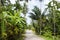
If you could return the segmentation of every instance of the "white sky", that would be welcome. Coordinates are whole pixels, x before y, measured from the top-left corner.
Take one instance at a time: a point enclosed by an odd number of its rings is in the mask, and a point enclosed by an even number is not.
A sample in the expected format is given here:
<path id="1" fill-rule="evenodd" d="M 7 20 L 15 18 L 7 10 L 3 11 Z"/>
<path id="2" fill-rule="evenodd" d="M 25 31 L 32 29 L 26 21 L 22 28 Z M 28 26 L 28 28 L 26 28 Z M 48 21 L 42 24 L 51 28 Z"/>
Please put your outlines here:
<path id="1" fill-rule="evenodd" d="M 28 19 L 26 20 L 29 25 L 31 21 L 31 19 L 27 16 L 29 16 L 29 12 L 31 12 L 31 11 L 34 7 L 35 6 L 40 7 L 38 8 L 42 10 L 42 11 L 46 8 L 46 4 L 50 3 L 48 2 L 52 0 L 45 0 L 41 2 L 40 2 L 37 0 L 32 0 L 27 2 L 29 3 L 27 4 L 28 6 L 28 13 L 26 17 Z M 16 0 L 11 0 L 11 4 L 12 2 L 14 5 L 15 1 Z M 21 5 L 23 5 L 24 1 L 19 3 L 23 4 Z M 60 1 L 60 0 L 57 0 L 59 1 Z"/>

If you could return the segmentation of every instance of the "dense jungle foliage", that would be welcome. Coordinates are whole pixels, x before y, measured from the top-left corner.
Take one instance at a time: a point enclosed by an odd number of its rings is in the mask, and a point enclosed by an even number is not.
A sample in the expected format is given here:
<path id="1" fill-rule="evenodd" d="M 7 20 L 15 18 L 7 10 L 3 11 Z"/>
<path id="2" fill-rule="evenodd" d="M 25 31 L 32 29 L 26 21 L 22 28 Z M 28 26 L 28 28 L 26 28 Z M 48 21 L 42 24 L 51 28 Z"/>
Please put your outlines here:
<path id="1" fill-rule="evenodd" d="M 25 29 L 32 29 L 37 33 L 35 34 L 41 35 L 45 37 L 50 37 L 46 40 L 58 40 L 60 39 L 60 9 L 59 11 L 60 7 L 60 2 L 59 2 L 55 0 L 50 1 L 46 6 L 48 7 L 46 8 L 45 8 L 43 12 L 40 11 L 43 11 L 36 6 L 35 5 L 34 10 L 33 8 L 31 13 L 28 13 L 31 15 L 29 16 L 32 20 L 32 21 L 30 25 L 29 24 L 27 28 L 26 17 L 25 19 L 26 14 L 28 11 L 28 9 L 26 3 L 28 3 L 28 0 L 26 0 L 25 1 L 24 6 L 21 6 L 20 1 L 24 1 L 24 0 L 18 0 L 14 1 L 17 3 L 13 4 L 12 4 L 10 0 L 0 0 L 0 40 L 22 40 L 22 34 L 26 33 L 25 32 Z M 21 13 L 25 14 L 24 15 L 24 17 L 21 16 Z M 41 2 L 44 0 L 39 0 Z M 46 13 L 47 13 L 47 14 L 46 15 Z M 32 24 L 32 25 L 31 26 L 31 24 Z M 52 39 L 50 39 L 50 38 L 51 38 Z"/>
<path id="2" fill-rule="evenodd" d="M 50 1 L 47 5 L 46 4 L 47 8 L 46 7 L 43 13 L 41 13 L 42 9 L 41 11 L 36 5 L 32 11 L 35 13 L 30 13 L 30 17 L 32 20 L 32 24 L 34 28 L 36 33 L 47 37 L 51 37 L 54 36 L 54 38 L 54 40 L 58 40 L 60 39 L 55 39 L 56 38 L 59 36 L 60 36 L 60 9 L 59 11 L 60 7 L 60 4 L 59 6 L 60 3 L 54 0 Z M 53 40 L 52 38 L 51 40 Z M 48 14 L 45 14 L 46 13 Z M 60 38 L 60 37 L 59 37 L 59 38 Z"/>
<path id="3" fill-rule="evenodd" d="M 13 5 L 10 0 L 0 0 L 0 40 L 20 40 L 21 39 L 22 40 L 22 38 L 21 38 L 23 33 L 25 33 L 26 23 L 25 18 L 20 16 L 23 11 L 23 7 L 21 6 L 19 2 L 21 1 L 17 0 L 16 1 L 15 5 L 14 3 Z"/>
<path id="4" fill-rule="evenodd" d="M 34 12 L 31 12 L 29 17 L 32 19 L 32 24 L 35 30 L 36 34 L 46 36 L 44 37 L 54 38 L 50 40 L 59 40 L 58 37 L 60 38 L 60 9 L 59 11 L 60 7 L 60 2 L 56 1 L 57 0 L 54 0 L 50 1 L 46 6 L 48 7 L 46 8 L 45 9 L 42 13 L 41 11 L 43 10 L 40 10 L 36 5 L 32 11 Z M 48 38 L 48 40 L 49 40 L 49 39 Z"/>

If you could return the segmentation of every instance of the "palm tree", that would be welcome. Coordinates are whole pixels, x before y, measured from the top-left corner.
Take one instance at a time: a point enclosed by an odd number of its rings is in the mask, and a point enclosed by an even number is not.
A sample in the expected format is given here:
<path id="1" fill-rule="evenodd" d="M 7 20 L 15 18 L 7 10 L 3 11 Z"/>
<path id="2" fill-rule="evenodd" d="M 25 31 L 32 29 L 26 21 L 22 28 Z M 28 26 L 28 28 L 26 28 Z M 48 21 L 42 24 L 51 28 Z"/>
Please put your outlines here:
<path id="1" fill-rule="evenodd" d="M 44 20 L 44 14 L 41 14 L 41 10 L 37 7 L 35 5 L 35 7 L 32 11 L 35 13 L 30 13 L 30 18 L 33 20 L 37 20 L 38 24 L 39 27 L 36 27 L 37 30 L 38 28 L 37 33 L 38 31 L 40 35 L 41 33 L 42 28 L 41 30 L 42 26 L 42 22 L 44 21 L 41 20 Z M 33 23 L 33 25 L 34 25 L 34 24 Z"/>

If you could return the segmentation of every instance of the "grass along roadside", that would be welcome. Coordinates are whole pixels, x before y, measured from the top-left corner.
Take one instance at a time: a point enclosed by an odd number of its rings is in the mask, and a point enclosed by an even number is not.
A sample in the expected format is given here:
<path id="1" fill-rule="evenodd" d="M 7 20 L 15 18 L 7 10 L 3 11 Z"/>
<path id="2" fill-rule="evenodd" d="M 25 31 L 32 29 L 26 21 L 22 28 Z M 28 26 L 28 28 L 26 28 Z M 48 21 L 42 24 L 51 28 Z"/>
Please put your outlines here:
<path id="1" fill-rule="evenodd" d="M 56 36 L 55 39 L 53 39 L 53 36 L 49 37 L 41 36 L 43 35 L 37 35 L 40 37 L 44 38 L 45 40 L 60 40 L 60 36 Z"/>

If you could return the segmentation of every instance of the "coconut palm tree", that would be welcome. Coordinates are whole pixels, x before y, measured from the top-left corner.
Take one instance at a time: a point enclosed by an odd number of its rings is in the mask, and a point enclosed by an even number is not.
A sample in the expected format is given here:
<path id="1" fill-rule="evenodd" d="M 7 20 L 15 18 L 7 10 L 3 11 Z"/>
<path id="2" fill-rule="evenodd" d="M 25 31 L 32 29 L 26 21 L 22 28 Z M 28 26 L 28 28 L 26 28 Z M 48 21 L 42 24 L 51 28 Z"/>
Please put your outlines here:
<path id="1" fill-rule="evenodd" d="M 41 10 L 37 7 L 35 5 L 35 7 L 32 11 L 35 13 L 30 13 L 30 17 L 32 20 L 36 20 L 38 22 L 38 26 L 35 26 L 35 27 L 38 33 L 39 32 L 40 35 L 42 31 L 41 30 L 43 29 L 41 29 L 43 25 L 42 23 L 45 23 L 42 21 L 46 20 L 43 18 L 45 17 L 44 14 L 41 14 Z M 34 25 L 34 24 L 33 23 L 33 25 Z M 38 29 L 39 30 L 37 30 L 37 29 Z"/>

